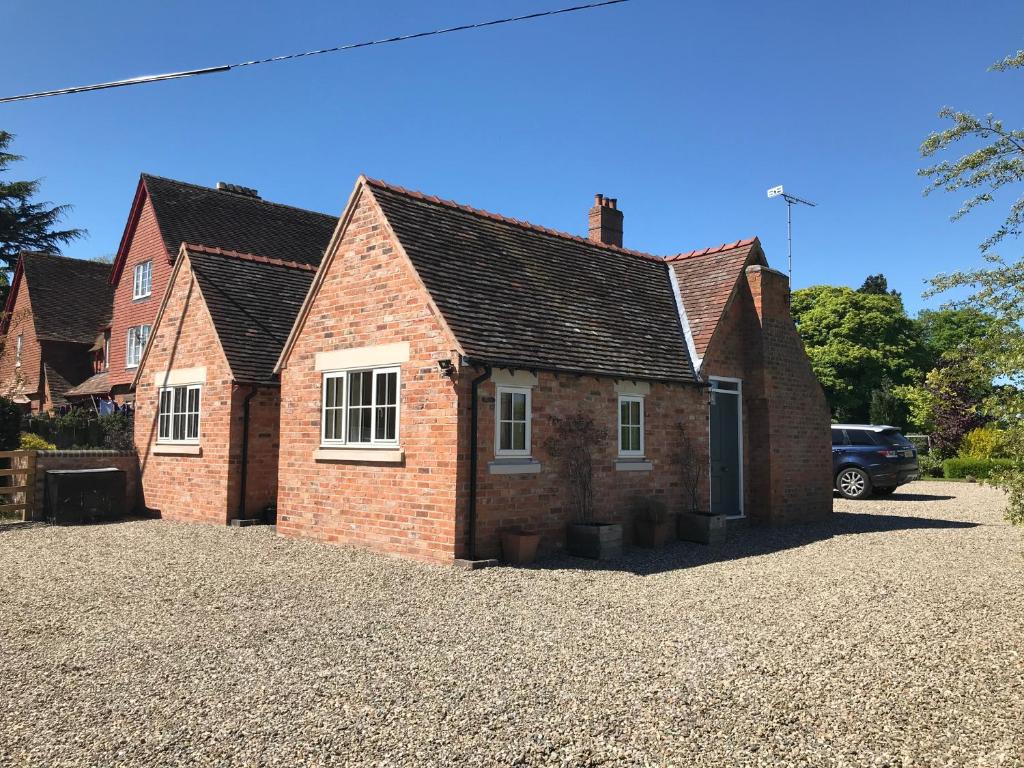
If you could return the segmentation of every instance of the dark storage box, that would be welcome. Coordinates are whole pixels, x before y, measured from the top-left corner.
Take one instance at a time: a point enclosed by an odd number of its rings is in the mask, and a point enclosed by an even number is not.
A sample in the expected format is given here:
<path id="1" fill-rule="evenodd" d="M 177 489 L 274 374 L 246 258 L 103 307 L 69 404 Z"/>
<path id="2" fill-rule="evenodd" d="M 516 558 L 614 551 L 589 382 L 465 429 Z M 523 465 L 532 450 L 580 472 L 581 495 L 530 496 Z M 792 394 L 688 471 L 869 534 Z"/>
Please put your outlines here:
<path id="1" fill-rule="evenodd" d="M 56 524 L 71 524 L 93 522 L 113 519 L 125 515 L 127 511 L 126 496 L 126 474 L 124 470 L 113 468 L 99 468 L 76 470 L 50 470 L 45 473 L 45 515 L 47 521 Z"/>

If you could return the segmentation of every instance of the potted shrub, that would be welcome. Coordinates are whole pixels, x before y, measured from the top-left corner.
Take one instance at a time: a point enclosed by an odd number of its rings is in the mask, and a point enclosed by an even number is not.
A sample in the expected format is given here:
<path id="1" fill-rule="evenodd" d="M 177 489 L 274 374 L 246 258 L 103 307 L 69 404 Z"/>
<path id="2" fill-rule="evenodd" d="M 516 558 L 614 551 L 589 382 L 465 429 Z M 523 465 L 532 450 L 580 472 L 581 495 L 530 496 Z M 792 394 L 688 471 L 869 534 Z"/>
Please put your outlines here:
<path id="1" fill-rule="evenodd" d="M 561 475 L 567 480 L 573 521 L 567 529 L 567 551 L 573 555 L 603 560 L 619 557 L 622 552 L 622 525 L 599 521 L 594 518 L 593 463 L 593 446 L 603 444 L 607 437 L 606 431 L 596 425 L 592 418 L 581 412 L 563 418 L 553 417 L 553 435 L 545 442 L 549 452 L 559 465 Z"/>
<path id="2" fill-rule="evenodd" d="M 527 565 L 533 562 L 536 556 L 540 539 L 540 532 L 522 529 L 510 529 L 502 531 L 501 536 L 502 554 L 505 562 L 515 565 Z"/>
<path id="3" fill-rule="evenodd" d="M 635 497 L 632 503 L 632 515 L 635 533 L 635 542 L 638 546 L 646 548 L 659 548 L 665 545 L 670 539 L 672 535 L 672 522 L 665 504 L 661 500 L 648 497 Z"/>
<path id="4" fill-rule="evenodd" d="M 687 431 L 685 425 L 680 425 L 678 441 L 679 449 L 678 457 L 684 494 L 684 503 L 686 507 L 677 517 L 677 534 L 680 540 L 709 544 L 715 544 L 724 540 L 727 529 L 727 521 L 725 516 L 701 509 L 701 498 L 700 494 L 701 478 L 708 475 L 709 463 L 707 453 L 697 447 Z"/>

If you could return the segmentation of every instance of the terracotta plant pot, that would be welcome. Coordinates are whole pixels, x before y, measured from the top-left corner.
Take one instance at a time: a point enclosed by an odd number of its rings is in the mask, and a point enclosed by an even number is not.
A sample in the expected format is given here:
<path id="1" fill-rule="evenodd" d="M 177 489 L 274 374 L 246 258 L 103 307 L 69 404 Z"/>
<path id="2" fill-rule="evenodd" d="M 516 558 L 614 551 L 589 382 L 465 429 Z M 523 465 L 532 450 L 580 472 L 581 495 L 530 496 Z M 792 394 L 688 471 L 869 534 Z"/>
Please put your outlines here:
<path id="1" fill-rule="evenodd" d="M 502 531 L 501 537 L 503 560 L 508 563 L 515 565 L 526 565 L 532 563 L 536 557 L 541 534 L 532 531 L 516 530 Z"/>
<path id="2" fill-rule="evenodd" d="M 569 524 L 567 535 L 567 550 L 571 555 L 601 560 L 613 559 L 622 556 L 623 540 L 622 526 L 618 524 L 603 523 Z"/>
<path id="3" fill-rule="evenodd" d="M 677 518 L 677 525 L 679 540 L 708 544 L 718 544 L 725 540 L 727 531 L 727 516 L 703 512 L 681 512 Z"/>
<path id="4" fill-rule="evenodd" d="M 635 545 L 644 548 L 660 548 L 664 546 L 671 540 L 673 532 L 673 521 L 669 518 L 661 521 L 655 521 L 639 519 L 635 520 Z"/>

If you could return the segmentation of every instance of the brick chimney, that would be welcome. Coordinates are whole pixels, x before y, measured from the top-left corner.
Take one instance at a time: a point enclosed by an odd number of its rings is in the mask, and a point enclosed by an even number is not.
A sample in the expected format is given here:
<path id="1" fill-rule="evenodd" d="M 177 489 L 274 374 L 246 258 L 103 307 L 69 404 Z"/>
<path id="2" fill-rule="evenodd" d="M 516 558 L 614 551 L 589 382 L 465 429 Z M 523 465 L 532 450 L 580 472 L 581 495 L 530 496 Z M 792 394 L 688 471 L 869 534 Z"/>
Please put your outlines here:
<path id="1" fill-rule="evenodd" d="M 596 194 L 594 206 L 589 210 L 589 218 L 588 239 L 593 242 L 622 247 L 623 241 L 623 214 L 617 207 L 617 199 L 611 198 L 606 198 L 601 194 Z"/>

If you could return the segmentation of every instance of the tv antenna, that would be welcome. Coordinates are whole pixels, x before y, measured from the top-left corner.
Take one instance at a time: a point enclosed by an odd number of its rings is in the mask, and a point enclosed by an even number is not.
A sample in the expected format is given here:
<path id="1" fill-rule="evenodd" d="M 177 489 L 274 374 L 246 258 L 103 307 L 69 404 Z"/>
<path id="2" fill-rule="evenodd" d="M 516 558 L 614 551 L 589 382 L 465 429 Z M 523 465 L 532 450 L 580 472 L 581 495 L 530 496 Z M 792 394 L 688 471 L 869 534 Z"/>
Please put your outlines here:
<path id="1" fill-rule="evenodd" d="M 792 290 L 792 209 L 794 204 L 802 204 L 811 207 L 816 207 L 816 203 L 800 198 L 784 191 L 783 185 L 778 185 L 767 190 L 767 198 L 780 197 L 784 199 L 787 205 L 787 229 L 788 259 L 790 290 Z"/>

